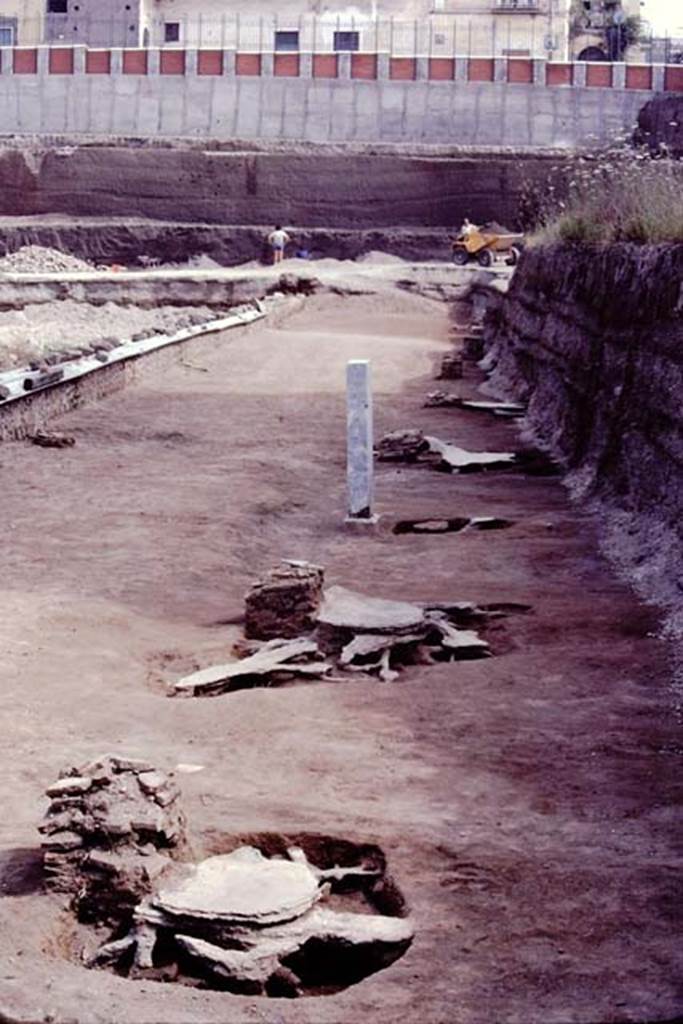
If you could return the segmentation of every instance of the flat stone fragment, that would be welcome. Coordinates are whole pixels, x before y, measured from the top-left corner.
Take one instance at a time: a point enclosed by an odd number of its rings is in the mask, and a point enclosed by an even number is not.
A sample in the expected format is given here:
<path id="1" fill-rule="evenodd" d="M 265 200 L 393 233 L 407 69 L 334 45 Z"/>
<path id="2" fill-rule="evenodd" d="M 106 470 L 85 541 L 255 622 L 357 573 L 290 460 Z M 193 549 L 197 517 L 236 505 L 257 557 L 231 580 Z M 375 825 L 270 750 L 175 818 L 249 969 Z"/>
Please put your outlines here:
<path id="1" fill-rule="evenodd" d="M 153 794 L 168 784 L 169 780 L 167 776 L 161 772 L 152 770 L 150 771 L 140 772 L 137 776 L 138 782 L 143 792 L 147 794 Z"/>
<path id="2" fill-rule="evenodd" d="M 135 773 L 148 772 L 154 770 L 154 765 L 146 760 L 138 758 L 127 757 L 119 755 L 109 755 L 115 771 L 122 772 L 130 771 Z"/>
<path id="3" fill-rule="evenodd" d="M 220 692 L 230 681 L 241 677 L 265 675 L 275 672 L 289 672 L 305 674 L 323 675 L 331 667 L 325 662 L 296 664 L 292 659 L 319 654 L 317 642 L 304 638 L 300 639 L 271 641 L 255 653 L 245 658 L 194 672 L 176 682 L 173 689 L 177 692 L 188 692 L 194 694 L 210 692 Z"/>
<path id="4" fill-rule="evenodd" d="M 364 914 L 344 913 L 316 907 L 296 921 L 250 933 L 241 928 L 235 932 L 235 938 L 247 948 L 227 950 L 210 942 L 180 934 L 176 935 L 176 940 L 187 953 L 202 962 L 205 968 L 237 983 L 254 983 L 262 987 L 281 966 L 281 961 L 299 951 L 310 941 L 331 946 L 329 956 L 345 952 L 353 951 L 353 947 L 365 947 L 371 960 L 376 958 L 385 964 L 396 958 L 412 941 L 414 933 L 411 923 L 403 918 Z"/>
<path id="5" fill-rule="evenodd" d="M 442 633 L 442 643 L 444 647 L 450 648 L 455 650 L 462 649 L 480 649 L 483 651 L 489 651 L 489 644 L 474 631 L 470 630 L 459 630 L 451 628 L 447 631 Z"/>
<path id="6" fill-rule="evenodd" d="M 151 903 L 167 915 L 200 920 L 241 922 L 261 926 L 292 920 L 309 910 L 321 895 L 317 876 L 304 864 L 264 858 L 247 860 L 228 854 L 209 858 L 195 866 L 189 877 L 151 897 Z"/>
<path id="7" fill-rule="evenodd" d="M 460 407 L 463 400 L 460 395 L 440 390 L 428 393 L 424 403 L 424 407 Z"/>
<path id="8" fill-rule="evenodd" d="M 47 788 L 46 793 L 47 797 L 56 797 L 68 795 L 79 795 L 88 791 L 92 785 L 92 779 L 87 777 L 75 776 L 61 778 Z"/>
<path id="9" fill-rule="evenodd" d="M 446 532 L 449 528 L 449 520 L 425 520 L 415 523 L 413 528 L 415 532 L 423 532 L 427 533 L 432 532 Z"/>
<path id="10" fill-rule="evenodd" d="M 212 943 L 198 938 L 177 934 L 175 940 L 184 951 L 203 965 L 211 973 L 235 982 L 256 984 L 261 990 L 270 977 L 279 967 L 278 957 L 268 948 L 264 953 L 255 948 L 247 951 L 225 949 Z"/>
<path id="11" fill-rule="evenodd" d="M 513 415 L 523 415 L 525 411 L 525 406 L 519 403 L 513 402 L 499 402 L 487 400 L 464 400 L 460 403 L 463 408 L 478 411 L 483 411 L 490 412 L 494 414 Z"/>
<path id="12" fill-rule="evenodd" d="M 408 631 L 418 627 L 424 623 L 424 610 L 419 606 L 405 602 L 381 599 L 364 595 L 340 586 L 334 586 L 324 591 L 323 601 L 318 618 L 319 623 L 341 629 L 347 629 L 362 633 Z"/>
<path id="13" fill-rule="evenodd" d="M 440 456 L 442 462 L 456 472 L 468 469 L 510 465 L 516 463 L 517 457 L 514 453 L 504 452 L 472 452 L 450 443 L 444 442 L 435 437 L 428 436 L 425 438 L 431 452 Z"/>
<path id="14" fill-rule="evenodd" d="M 369 656 L 374 653 L 380 654 L 396 645 L 411 643 L 419 643 L 423 641 L 426 633 L 426 628 L 424 632 L 416 633 L 395 635 L 391 634 L 359 634 L 342 649 L 339 659 L 340 665 L 351 665 L 356 658 Z"/>
<path id="15" fill-rule="evenodd" d="M 60 831 L 52 834 L 42 840 L 43 849 L 57 851 L 67 851 L 79 848 L 83 845 L 83 839 L 81 835 L 72 831 Z"/>

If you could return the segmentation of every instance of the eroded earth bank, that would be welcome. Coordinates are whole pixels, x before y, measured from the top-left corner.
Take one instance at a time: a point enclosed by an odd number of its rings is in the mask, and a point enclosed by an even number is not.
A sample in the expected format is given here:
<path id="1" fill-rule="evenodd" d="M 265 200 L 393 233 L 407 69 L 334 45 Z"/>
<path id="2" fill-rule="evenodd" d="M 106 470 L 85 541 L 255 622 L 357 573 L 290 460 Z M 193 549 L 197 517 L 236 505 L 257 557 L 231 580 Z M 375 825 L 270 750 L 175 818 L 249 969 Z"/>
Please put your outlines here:
<path id="1" fill-rule="evenodd" d="M 528 404 L 527 427 L 532 435 L 565 464 L 571 491 L 581 499 L 593 499 L 603 524 L 603 543 L 615 565 L 622 569 L 644 596 L 668 608 L 670 629 L 680 638 L 683 633 L 683 572 L 681 516 L 683 512 L 683 416 L 680 409 L 683 386 L 683 249 L 682 245 L 588 247 L 556 244 L 527 252 L 504 300 L 493 303 L 489 317 L 486 365 L 493 373 L 488 389 L 516 396 Z"/>

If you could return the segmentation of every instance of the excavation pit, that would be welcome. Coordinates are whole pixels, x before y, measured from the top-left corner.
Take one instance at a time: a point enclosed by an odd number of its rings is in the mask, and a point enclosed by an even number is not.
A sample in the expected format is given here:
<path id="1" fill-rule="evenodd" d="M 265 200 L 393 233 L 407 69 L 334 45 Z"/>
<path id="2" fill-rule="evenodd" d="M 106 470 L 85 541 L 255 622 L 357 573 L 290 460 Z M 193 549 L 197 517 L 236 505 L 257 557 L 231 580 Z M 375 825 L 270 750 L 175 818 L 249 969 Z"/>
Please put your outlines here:
<path id="1" fill-rule="evenodd" d="M 429 519 L 401 520 L 394 525 L 392 532 L 396 535 L 413 534 L 424 535 L 454 533 L 459 533 L 471 530 L 478 531 L 484 531 L 506 529 L 515 524 L 510 520 L 494 517 L 477 517 L 469 518 L 465 517 L 443 518 L 434 517 Z"/>
<path id="2" fill-rule="evenodd" d="M 336 993 L 391 965 L 407 951 L 414 937 L 404 898 L 388 872 L 386 858 L 380 847 L 323 835 L 266 833 L 237 838 L 214 836 L 205 844 L 211 855 L 194 865 L 182 865 L 150 896 L 139 903 L 126 922 L 112 932 L 106 942 L 85 956 L 89 967 L 105 969 L 134 980 L 155 980 L 239 994 L 289 998 Z"/>

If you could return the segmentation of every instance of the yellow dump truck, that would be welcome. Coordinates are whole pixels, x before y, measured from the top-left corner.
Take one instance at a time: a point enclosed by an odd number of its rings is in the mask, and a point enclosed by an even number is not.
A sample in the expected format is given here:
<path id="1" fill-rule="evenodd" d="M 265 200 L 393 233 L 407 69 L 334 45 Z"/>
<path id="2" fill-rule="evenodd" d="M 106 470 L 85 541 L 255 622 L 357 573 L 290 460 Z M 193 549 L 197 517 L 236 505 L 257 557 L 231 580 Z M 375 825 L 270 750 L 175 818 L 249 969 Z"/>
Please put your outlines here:
<path id="1" fill-rule="evenodd" d="M 501 233 L 485 228 L 479 228 L 472 226 L 467 233 L 460 234 L 452 241 L 453 261 L 456 265 L 463 266 L 472 261 L 476 261 L 480 265 L 484 267 L 490 267 L 496 262 L 504 262 L 508 265 L 515 265 L 519 258 L 524 239 L 523 234 Z"/>

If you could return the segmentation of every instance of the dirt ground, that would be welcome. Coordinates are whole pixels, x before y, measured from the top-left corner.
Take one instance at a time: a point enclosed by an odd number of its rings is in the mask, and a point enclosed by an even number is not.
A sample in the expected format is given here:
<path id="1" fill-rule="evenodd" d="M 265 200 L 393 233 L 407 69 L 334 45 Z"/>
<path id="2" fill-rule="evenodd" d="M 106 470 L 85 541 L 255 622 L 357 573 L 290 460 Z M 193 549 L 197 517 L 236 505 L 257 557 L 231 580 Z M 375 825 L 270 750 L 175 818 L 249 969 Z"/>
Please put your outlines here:
<path id="1" fill-rule="evenodd" d="M 503 450 L 519 446 L 515 425 L 475 413 L 420 408 L 450 334 L 446 305 L 399 292 L 390 298 L 316 296 L 282 320 L 196 343 L 187 365 L 52 423 L 76 436 L 76 447 L 58 451 L 17 443 L 0 448 L 5 540 L 1 590 L 2 681 L 0 704 L 3 813 L 0 861 L 0 1020 L 317 1024 L 421 1022 L 425 1024 L 595 1024 L 672 1021 L 683 1009 L 680 981 L 680 736 L 665 642 L 656 639 L 657 618 L 616 580 L 597 552 L 595 522 L 569 504 L 559 479 L 503 473 L 449 477 L 424 467 L 378 466 L 377 499 L 384 526 L 375 536 L 344 531 L 344 363 L 355 356 L 373 359 L 377 432 L 415 425 L 473 448 Z M 395 965 L 336 995 L 288 1001 L 260 999 L 124 979 L 68 961 L 71 923 L 59 900 L 41 893 L 36 827 L 47 804 L 41 795 L 62 766 L 111 750 L 147 757 L 166 770 L 183 761 L 203 765 L 201 773 L 179 776 L 192 831 L 207 850 L 225 837 L 252 831 L 317 832 L 380 843 L 411 907 L 417 931 L 414 945 Z M 228 653 L 248 583 L 283 557 L 307 558 L 327 567 L 327 580 L 388 598 L 526 602 L 534 610 L 502 620 L 492 635 L 496 658 L 409 669 L 392 685 L 362 680 L 244 691 L 209 700 L 168 699 L 162 681 Z M 515 520 L 507 531 L 424 536 L 391 534 L 397 519 L 491 514 Z M 474 392 L 479 373 L 471 368 L 461 392 Z"/>

